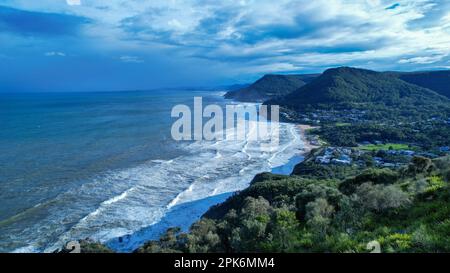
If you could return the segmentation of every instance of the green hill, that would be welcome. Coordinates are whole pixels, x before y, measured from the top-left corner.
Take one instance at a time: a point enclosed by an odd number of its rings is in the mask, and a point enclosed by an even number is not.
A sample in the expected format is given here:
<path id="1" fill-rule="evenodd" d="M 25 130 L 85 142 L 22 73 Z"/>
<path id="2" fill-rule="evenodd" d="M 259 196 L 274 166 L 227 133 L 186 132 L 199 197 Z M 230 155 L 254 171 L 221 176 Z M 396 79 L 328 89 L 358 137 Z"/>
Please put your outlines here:
<path id="1" fill-rule="evenodd" d="M 324 179 L 320 177 L 299 175 L 284 176 L 269 174 L 261 174 L 251 183 L 250 187 L 231 197 L 225 202 L 212 208 L 185 233 L 175 228 L 168 230 L 160 240 L 148 242 L 136 251 L 142 253 L 203 253 L 214 252 L 225 253 L 284 252 L 366 253 L 371 251 L 367 244 L 375 240 L 379 243 L 381 253 L 391 253 L 450 252 L 450 232 L 450 192 L 449 183 L 450 179 L 449 158 L 443 157 L 432 160 L 424 158 L 414 158 L 410 164 L 399 170 L 379 169 L 366 169 L 344 178 L 334 178 Z"/>
<path id="2" fill-rule="evenodd" d="M 234 99 L 240 101 L 251 102 L 258 101 L 262 101 L 280 96 L 286 95 L 296 90 L 307 83 L 313 79 L 318 75 L 312 74 L 308 75 L 266 75 L 251 85 L 245 88 L 228 92 L 225 96 L 225 98 L 230 99 Z"/>
<path id="3" fill-rule="evenodd" d="M 402 80 L 407 82 L 413 84 L 426 88 L 427 88 L 447 97 L 450 98 L 450 73 L 449 69 L 444 71 L 430 71 L 416 72 L 406 73 L 392 72 L 393 75 L 396 76 Z"/>
<path id="4" fill-rule="evenodd" d="M 437 113 L 447 113 L 450 106 L 450 100 L 447 98 L 429 89 L 418 86 L 407 82 L 390 73 L 384 73 L 361 69 L 346 67 L 341 67 L 327 70 L 321 75 L 297 90 L 283 97 L 268 101 L 267 104 L 276 104 L 300 112 L 314 111 L 322 109 L 325 110 L 340 110 L 344 109 L 357 110 L 373 113 L 385 113 L 387 118 L 395 115 L 406 117 L 411 117 L 419 115 L 422 117 L 428 116 L 433 116 Z"/>

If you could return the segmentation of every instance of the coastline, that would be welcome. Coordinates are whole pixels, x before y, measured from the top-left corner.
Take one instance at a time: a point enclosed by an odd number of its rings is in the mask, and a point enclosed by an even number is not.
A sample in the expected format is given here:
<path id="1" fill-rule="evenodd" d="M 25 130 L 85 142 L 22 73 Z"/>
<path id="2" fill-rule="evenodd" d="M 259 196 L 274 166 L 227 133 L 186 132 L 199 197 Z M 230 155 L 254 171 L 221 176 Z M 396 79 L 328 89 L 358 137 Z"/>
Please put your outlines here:
<path id="1" fill-rule="evenodd" d="M 305 156 L 311 152 L 311 150 L 318 148 L 322 147 L 321 146 L 314 143 L 313 142 L 308 136 L 308 132 L 309 130 L 319 128 L 314 126 L 303 124 L 296 124 L 297 128 L 299 128 L 300 131 L 300 135 L 304 144 L 302 155 Z"/>
<path id="2" fill-rule="evenodd" d="M 239 192 L 238 190 L 204 198 L 191 202 L 179 204 L 171 208 L 168 212 L 159 222 L 143 228 L 131 234 L 109 240 L 104 244 L 116 251 L 125 253 L 132 252 L 147 242 L 153 240 L 158 239 L 169 227 L 180 227 L 183 232 L 187 232 L 193 223 L 199 220 L 211 207 L 224 202 L 230 197 Z M 302 142 L 302 146 L 295 155 L 282 165 L 272 168 L 270 172 L 274 174 L 285 175 L 290 175 L 294 169 L 296 165 L 302 162 L 312 149 L 319 147 L 313 145 L 307 136 L 307 130 L 313 128 L 309 125 L 297 124 L 293 124 Z"/>
<path id="3" fill-rule="evenodd" d="M 312 150 L 320 147 L 320 145 L 313 144 L 311 140 L 308 136 L 308 130 L 313 129 L 319 127 L 314 127 L 309 125 L 303 124 L 295 124 L 295 128 L 299 131 L 299 135 L 303 145 L 298 154 L 291 157 L 287 163 L 281 166 L 272 169 L 271 173 L 275 174 L 284 175 L 290 175 L 294 169 L 296 165 L 301 163 L 310 153 Z"/>

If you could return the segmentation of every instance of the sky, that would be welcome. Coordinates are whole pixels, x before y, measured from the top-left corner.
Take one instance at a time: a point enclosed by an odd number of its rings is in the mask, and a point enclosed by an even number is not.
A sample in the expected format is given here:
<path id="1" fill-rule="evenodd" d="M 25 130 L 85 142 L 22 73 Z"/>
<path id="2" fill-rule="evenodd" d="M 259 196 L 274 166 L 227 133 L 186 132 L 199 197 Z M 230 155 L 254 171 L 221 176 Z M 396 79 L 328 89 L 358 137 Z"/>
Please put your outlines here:
<path id="1" fill-rule="evenodd" d="M 137 90 L 170 87 L 189 87 L 212 86 L 251 82 L 268 73 L 290 74 L 315 73 L 336 66 L 352 66 L 382 71 L 391 70 L 412 71 L 421 70 L 450 69 L 450 1 L 445 0 L 260 0 L 48 0 L 0 0 L 0 92 L 23 91 L 88 91 Z"/>

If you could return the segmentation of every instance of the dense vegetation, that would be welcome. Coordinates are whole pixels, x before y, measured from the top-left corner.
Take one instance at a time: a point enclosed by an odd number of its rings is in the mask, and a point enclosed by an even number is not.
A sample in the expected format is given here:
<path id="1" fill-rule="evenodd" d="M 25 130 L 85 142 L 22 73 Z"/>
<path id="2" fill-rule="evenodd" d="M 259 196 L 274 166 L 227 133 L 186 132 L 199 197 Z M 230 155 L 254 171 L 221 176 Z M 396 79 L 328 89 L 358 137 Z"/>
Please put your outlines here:
<path id="1" fill-rule="evenodd" d="M 82 239 L 84 240 L 80 240 L 77 242 L 81 245 L 79 249 L 81 253 L 114 253 L 114 251 L 102 244 L 94 241 L 90 239 Z M 75 253 L 72 251 L 76 251 L 75 246 L 70 249 L 66 248 L 60 249 L 55 250 L 55 253 Z"/>
<path id="2" fill-rule="evenodd" d="M 312 151 L 305 159 L 301 164 L 297 164 L 294 168 L 292 175 L 299 175 L 305 178 L 314 179 L 331 180 L 339 180 L 344 179 L 351 176 L 357 175 L 362 169 L 361 167 L 353 165 L 339 165 L 331 164 L 327 165 L 323 164 L 317 164 L 314 160 L 322 153 L 323 149 L 319 148 Z M 365 166 L 371 166 L 371 164 L 366 163 Z"/>
<path id="3" fill-rule="evenodd" d="M 263 101 L 272 98 L 286 95 L 296 90 L 310 81 L 318 75 L 313 74 L 309 75 L 266 75 L 248 87 L 233 91 L 228 92 L 225 96 L 225 98 L 232 99 L 249 102 L 254 101 Z"/>
<path id="4" fill-rule="evenodd" d="M 445 70 L 443 71 L 429 71 L 423 72 L 401 73 L 393 73 L 394 75 L 407 82 L 413 84 L 426 88 L 427 88 L 447 97 L 450 98 L 450 71 Z"/>
<path id="5" fill-rule="evenodd" d="M 412 146 L 416 146 L 420 147 L 424 150 L 436 152 L 438 147 L 450 145 L 450 126 L 446 124 L 435 123 L 421 124 L 405 124 L 394 126 L 367 122 L 355 124 L 348 126 L 337 127 L 331 124 L 322 126 L 314 132 L 318 134 L 331 145 L 340 146 L 345 146 L 356 147 L 360 143 L 366 141 L 372 142 L 377 141 L 388 142 L 407 143 Z"/>
<path id="6" fill-rule="evenodd" d="M 433 91 L 413 84 L 408 83 L 392 75 L 373 71 L 346 67 L 326 70 L 323 74 L 304 86 L 286 96 L 269 101 L 268 104 L 277 104 L 284 107 L 295 110 L 301 113 L 305 113 L 322 109 L 331 110 L 360 110 L 365 112 L 365 119 L 372 119 L 394 117 L 397 119 L 403 118 L 441 116 L 443 112 L 447 115 L 450 111 L 450 101 L 445 97 L 438 94 Z"/>
<path id="7" fill-rule="evenodd" d="M 340 151 L 352 161 L 348 164 L 322 164 L 320 159 L 328 148 L 314 149 L 302 163 L 298 164 L 290 176 L 276 175 L 265 173 L 256 176 L 248 188 L 231 197 L 227 201 L 212 208 L 184 234 L 179 228 L 171 228 L 157 241 L 148 242 L 136 251 L 145 253 L 164 252 L 228 252 L 369 252 L 368 243 L 375 240 L 380 243 L 382 252 L 450 252 L 450 156 L 444 156 L 450 143 L 450 101 L 444 95 L 450 83 L 447 72 L 396 73 L 384 73 L 352 68 L 339 68 L 328 70 L 305 85 L 302 78 L 295 77 L 267 76 L 248 88 L 228 94 L 229 98 L 250 101 L 272 98 L 266 104 L 281 104 L 285 120 L 319 125 L 309 132 L 319 141 L 333 147 L 332 151 L 341 157 Z M 416 156 L 397 154 L 396 151 L 409 153 L 411 149 Z M 383 168 L 380 162 L 390 164 L 391 168 Z M 303 86 L 294 91 L 294 86 L 299 84 Z"/>
<path id="8" fill-rule="evenodd" d="M 375 239 L 380 243 L 382 252 L 449 252 L 450 248 L 450 158 L 446 157 L 433 160 L 418 157 L 407 167 L 397 171 L 385 169 L 366 169 L 356 175 L 341 179 L 322 179 L 299 175 L 286 176 L 263 174 L 256 177 L 249 188 L 234 196 L 224 203 L 213 208 L 199 221 L 193 225 L 188 233 L 181 233 L 179 229 L 171 229 L 158 241 L 151 241 L 141 248 L 137 252 L 323 252 L 368 252 L 366 245 Z"/>
<path id="9" fill-rule="evenodd" d="M 283 120 L 320 125 L 321 129 L 316 132 L 324 140 L 331 145 L 356 147 L 358 143 L 378 141 L 387 142 L 398 142 L 421 147 L 425 150 L 432 150 L 442 146 L 448 146 L 450 142 L 450 100 L 429 89 L 401 80 L 406 76 L 412 82 L 425 81 L 426 75 L 433 74 L 432 79 L 439 78 L 436 89 L 446 90 L 450 84 L 447 71 L 412 73 L 385 73 L 353 68 L 343 67 L 328 70 L 308 84 L 286 96 L 271 100 L 265 103 L 281 105 L 284 113 Z M 429 82 L 423 86 L 432 87 Z"/>
<path id="10" fill-rule="evenodd" d="M 437 147 L 450 144 L 450 128 L 449 124 L 450 100 L 431 90 L 436 88 L 410 79 L 403 81 L 403 75 L 343 67 L 329 70 L 294 92 L 274 98 L 266 103 L 282 105 L 287 120 L 311 123 L 320 126 L 311 132 L 330 145 L 341 147 L 354 147 L 364 153 L 350 152 L 355 164 L 322 164 L 316 162 L 323 149 L 314 150 L 305 161 L 296 166 L 291 176 L 282 176 L 265 173 L 255 177 L 250 187 L 231 197 L 224 203 L 211 208 L 202 219 L 193 225 L 188 233 L 182 233 L 178 228 L 170 229 L 160 240 L 147 243 L 137 252 L 368 252 L 367 244 L 375 240 L 380 243 L 382 252 L 450 252 L 450 157 L 442 157 L 432 160 L 426 157 L 417 156 L 412 159 L 386 151 L 410 149 L 417 151 L 437 151 Z M 394 166 L 405 166 L 387 169 L 375 166 L 374 157 L 381 158 L 385 162 L 395 162 Z M 361 143 L 378 143 L 384 144 L 362 146 Z"/>
<path id="11" fill-rule="evenodd" d="M 315 103 L 322 103 L 330 99 L 334 102 L 341 101 L 348 102 L 357 100 L 361 101 L 377 99 L 377 95 L 384 101 L 389 101 L 383 97 L 385 86 L 389 91 L 393 88 L 399 90 L 404 90 L 399 93 L 395 92 L 389 95 L 389 100 L 401 98 L 410 91 L 419 90 L 419 93 L 425 91 L 422 89 L 428 89 L 446 97 L 450 99 L 450 71 L 446 70 L 440 71 L 398 72 L 388 72 L 380 73 L 372 71 L 345 67 L 333 69 L 324 72 L 320 80 L 312 81 L 321 75 L 317 74 L 287 75 L 266 75 L 251 85 L 249 86 L 241 86 L 237 85 L 229 88 L 230 92 L 225 95 L 226 98 L 242 101 L 261 101 L 285 96 L 296 91 L 297 94 L 289 97 L 292 98 L 295 105 Z M 324 87 L 329 88 L 329 94 L 315 91 Z M 297 90 L 304 86 L 303 91 Z M 306 92 L 300 96 L 300 92 Z"/>

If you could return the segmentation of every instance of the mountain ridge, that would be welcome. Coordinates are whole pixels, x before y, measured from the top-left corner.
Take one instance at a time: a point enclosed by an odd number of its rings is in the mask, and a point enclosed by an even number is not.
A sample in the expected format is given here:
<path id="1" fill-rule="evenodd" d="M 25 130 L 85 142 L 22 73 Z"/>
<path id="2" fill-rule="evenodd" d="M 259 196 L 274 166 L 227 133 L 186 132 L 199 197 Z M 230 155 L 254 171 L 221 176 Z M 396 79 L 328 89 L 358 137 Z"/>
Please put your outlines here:
<path id="1" fill-rule="evenodd" d="M 396 111 L 403 115 L 407 115 L 424 109 L 433 109 L 434 113 L 441 107 L 448 109 L 450 106 L 450 100 L 446 97 L 430 89 L 409 83 L 392 74 L 364 69 L 345 67 L 327 69 L 324 73 L 307 84 L 285 96 L 266 101 L 265 104 L 277 105 L 298 111 L 303 111 L 306 109 L 316 110 L 321 109 L 349 109 L 372 110 L 391 112 Z"/>
<path id="2" fill-rule="evenodd" d="M 302 86 L 305 85 L 319 74 L 305 74 L 287 75 L 271 74 L 267 74 L 249 86 L 236 90 L 229 91 L 225 96 L 225 98 L 230 99 L 234 99 L 239 101 L 248 102 L 255 102 L 253 101 L 261 102 L 273 98 L 286 95 L 296 90 Z"/>
<path id="3" fill-rule="evenodd" d="M 436 71 L 429 71 L 407 72 L 388 72 L 406 82 L 417 85 L 422 87 L 427 88 L 447 97 L 450 98 L 450 70 L 438 70 Z"/>

